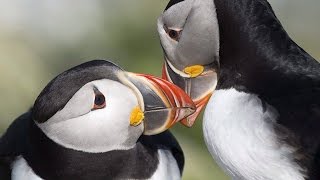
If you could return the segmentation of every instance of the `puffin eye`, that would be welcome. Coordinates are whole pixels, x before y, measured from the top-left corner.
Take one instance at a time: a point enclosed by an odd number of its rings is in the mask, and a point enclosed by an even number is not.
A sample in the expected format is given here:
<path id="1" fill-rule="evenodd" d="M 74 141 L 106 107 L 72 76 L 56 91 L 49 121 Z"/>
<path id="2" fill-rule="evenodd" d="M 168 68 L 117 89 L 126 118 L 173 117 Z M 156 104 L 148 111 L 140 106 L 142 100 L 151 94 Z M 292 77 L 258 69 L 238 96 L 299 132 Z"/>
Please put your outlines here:
<path id="1" fill-rule="evenodd" d="M 179 41 L 181 34 L 182 30 L 175 30 L 167 28 L 165 24 L 164 27 L 164 28 L 166 32 L 169 36 L 170 38 L 176 41 Z"/>
<path id="2" fill-rule="evenodd" d="M 104 108 L 106 105 L 105 98 L 103 94 L 99 93 L 100 94 L 95 94 L 94 106 L 92 110 L 95 110 Z"/>
<path id="3" fill-rule="evenodd" d="M 169 32 L 168 33 L 171 38 L 175 40 L 178 40 L 179 34 L 179 32 L 174 30 L 169 30 Z"/>

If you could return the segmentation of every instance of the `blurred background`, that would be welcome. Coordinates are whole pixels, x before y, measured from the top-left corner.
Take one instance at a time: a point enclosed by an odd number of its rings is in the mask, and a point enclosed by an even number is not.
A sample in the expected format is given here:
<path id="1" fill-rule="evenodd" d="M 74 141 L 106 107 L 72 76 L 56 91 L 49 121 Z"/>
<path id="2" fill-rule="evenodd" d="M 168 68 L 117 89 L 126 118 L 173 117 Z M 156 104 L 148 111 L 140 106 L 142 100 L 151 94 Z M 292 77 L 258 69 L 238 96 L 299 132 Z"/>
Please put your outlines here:
<path id="1" fill-rule="evenodd" d="M 0 128 L 0 134 L 4 132 L 10 123 L 18 116 L 29 109 L 37 96 L 47 83 L 59 73 L 82 62 L 94 59 L 107 59 L 113 61 L 125 69 L 130 71 L 153 74 L 160 76 L 163 57 L 156 29 L 156 20 L 167 4 L 168 0 L 110 0 L 106 1 L 98 0 L 82 0 L 72 1 L 31 0 L 27 1 L 21 0 L 8 1 L 0 0 Z M 295 41 L 314 57 L 320 60 L 320 21 L 319 0 L 269 0 L 275 11 L 287 31 Z M 183 179 L 187 180 L 202 179 L 212 179 L 221 180 L 228 179 L 220 169 L 215 165 L 204 144 L 202 137 L 201 119 L 193 129 L 186 129 L 179 124 L 174 127 L 173 131 L 185 151 L 186 163 Z"/>

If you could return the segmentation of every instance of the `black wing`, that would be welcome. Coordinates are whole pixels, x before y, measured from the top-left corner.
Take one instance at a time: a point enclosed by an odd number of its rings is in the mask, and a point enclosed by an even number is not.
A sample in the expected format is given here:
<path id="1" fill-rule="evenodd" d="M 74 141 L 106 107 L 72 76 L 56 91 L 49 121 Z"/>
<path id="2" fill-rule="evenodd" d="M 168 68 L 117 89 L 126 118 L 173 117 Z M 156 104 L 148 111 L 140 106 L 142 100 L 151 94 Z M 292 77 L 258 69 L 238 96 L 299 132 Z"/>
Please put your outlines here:
<path id="1" fill-rule="evenodd" d="M 11 170 L 10 166 L 15 157 L 21 155 L 24 150 L 26 146 L 26 138 L 28 127 L 30 123 L 29 123 L 31 119 L 31 113 L 30 111 L 26 113 L 17 118 L 9 127 L 5 133 L 0 139 L 0 179 L 3 180 L 10 180 L 11 178 Z"/>
<path id="2" fill-rule="evenodd" d="M 294 142 L 297 142 L 302 152 L 299 152 L 298 157 L 304 155 L 302 159 L 298 158 L 300 163 L 304 166 L 309 170 L 308 174 L 310 179 L 311 180 L 320 178 L 320 86 L 316 85 L 312 87 L 307 87 L 303 86 L 299 89 L 295 89 L 288 93 L 288 95 L 273 100 L 271 104 L 277 109 L 280 115 L 278 122 L 279 123 L 290 130 L 294 134 L 295 138 Z M 319 70 L 320 73 L 320 67 Z M 290 139 L 289 142 L 290 145 Z"/>
<path id="3" fill-rule="evenodd" d="M 157 135 L 149 136 L 141 136 L 140 139 L 141 143 L 149 147 L 155 148 L 158 149 L 165 149 L 170 150 L 172 154 L 176 160 L 180 171 L 180 174 L 182 174 L 184 166 L 184 155 L 182 150 L 178 142 L 174 136 L 168 131 L 166 131 L 162 133 Z"/>

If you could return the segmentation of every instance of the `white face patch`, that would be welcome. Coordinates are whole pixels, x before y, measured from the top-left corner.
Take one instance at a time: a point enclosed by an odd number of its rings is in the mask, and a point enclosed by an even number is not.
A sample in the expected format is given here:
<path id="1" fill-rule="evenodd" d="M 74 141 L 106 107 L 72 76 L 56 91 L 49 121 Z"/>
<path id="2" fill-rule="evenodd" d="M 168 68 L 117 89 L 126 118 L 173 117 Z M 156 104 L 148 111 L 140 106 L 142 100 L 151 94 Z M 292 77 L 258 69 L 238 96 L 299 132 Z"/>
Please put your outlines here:
<path id="1" fill-rule="evenodd" d="M 165 52 L 168 63 L 173 71 L 183 77 L 188 77 L 183 71 L 184 68 L 193 65 L 207 65 L 213 63 L 215 57 L 219 57 L 219 28 L 215 5 L 213 0 L 186 0 L 172 6 L 168 9 L 158 18 L 157 27 L 160 38 L 161 44 Z M 172 39 L 169 34 L 169 30 L 180 30 L 180 34 L 178 40 Z"/>
<path id="2" fill-rule="evenodd" d="M 110 80 L 104 79 L 91 82 L 83 86 L 70 100 L 62 110 L 58 112 L 52 117 L 44 123 L 38 124 L 42 131 L 51 139 L 55 142 L 67 148 L 87 152 L 91 152 L 96 153 L 119 149 L 128 149 L 133 147 L 143 131 L 143 125 L 141 124 L 135 127 L 130 126 L 130 115 L 134 107 L 138 106 L 138 102 L 137 98 L 132 90 L 118 82 Z M 94 92 L 94 86 L 104 95 L 106 103 L 106 107 L 101 109 L 93 110 L 95 95 Z"/>
<path id="3" fill-rule="evenodd" d="M 227 172 L 235 179 L 258 180 L 271 180 L 275 179 L 280 180 L 305 180 L 303 170 L 294 160 L 293 154 L 296 150 L 295 148 L 278 141 L 277 135 L 274 128 L 278 114 L 274 108 L 267 104 L 266 111 L 263 111 L 263 106 L 261 101 L 258 96 L 237 91 L 233 88 L 228 90 L 219 90 L 215 91 L 206 108 L 204 116 L 203 128 L 205 140 L 208 148 L 211 154 L 222 168 Z"/>

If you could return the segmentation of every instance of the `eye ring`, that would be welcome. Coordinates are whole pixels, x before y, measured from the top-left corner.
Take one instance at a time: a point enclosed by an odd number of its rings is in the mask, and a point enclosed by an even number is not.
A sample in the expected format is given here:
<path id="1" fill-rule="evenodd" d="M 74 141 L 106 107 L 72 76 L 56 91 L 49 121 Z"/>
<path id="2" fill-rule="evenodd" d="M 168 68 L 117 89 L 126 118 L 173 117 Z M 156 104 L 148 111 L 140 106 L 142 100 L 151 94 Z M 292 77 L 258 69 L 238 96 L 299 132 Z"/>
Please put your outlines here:
<path id="1" fill-rule="evenodd" d="M 105 100 L 105 96 L 101 93 L 97 93 L 99 94 L 95 94 L 94 105 L 94 106 L 92 110 L 102 109 L 105 108 L 106 104 Z"/>
<path id="2" fill-rule="evenodd" d="M 178 42 L 180 39 L 181 34 L 182 30 L 176 30 L 167 28 L 165 24 L 164 26 L 164 29 L 170 38 Z"/>
<path id="3" fill-rule="evenodd" d="M 176 40 L 178 38 L 179 34 L 177 31 L 173 30 L 169 30 L 168 34 L 171 38 Z"/>

